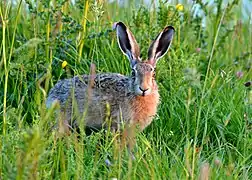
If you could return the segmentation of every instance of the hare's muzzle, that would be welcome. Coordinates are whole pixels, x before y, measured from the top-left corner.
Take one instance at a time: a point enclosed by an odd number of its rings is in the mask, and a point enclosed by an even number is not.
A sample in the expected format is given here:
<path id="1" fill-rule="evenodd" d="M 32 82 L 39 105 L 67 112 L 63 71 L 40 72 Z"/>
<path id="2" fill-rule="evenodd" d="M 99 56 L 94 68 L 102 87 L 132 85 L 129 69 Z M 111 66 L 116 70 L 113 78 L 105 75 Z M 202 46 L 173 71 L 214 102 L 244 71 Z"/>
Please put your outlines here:
<path id="1" fill-rule="evenodd" d="M 151 88 L 149 87 L 145 87 L 137 85 L 135 87 L 135 91 L 136 95 L 143 96 L 149 95 L 151 92 Z"/>

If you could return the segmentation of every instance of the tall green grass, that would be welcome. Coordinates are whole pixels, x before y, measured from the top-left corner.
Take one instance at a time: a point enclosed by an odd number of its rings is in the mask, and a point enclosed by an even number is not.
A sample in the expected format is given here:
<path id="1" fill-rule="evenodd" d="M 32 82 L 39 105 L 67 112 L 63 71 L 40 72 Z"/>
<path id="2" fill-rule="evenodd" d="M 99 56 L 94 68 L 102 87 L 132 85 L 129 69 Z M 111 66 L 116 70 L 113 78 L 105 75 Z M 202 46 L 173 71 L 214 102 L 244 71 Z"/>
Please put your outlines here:
<path id="1" fill-rule="evenodd" d="M 183 11 L 176 9 L 175 4 L 152 1 L 150 8 L 137 1 L 132 1 L 124 6 L 114 3 L 86 0 L 78 1 L 74 4 L 67 0 L 52 1 L 48 0 L 29 0 L 11 1 L 2 0 L 0 4 L 0 100 L 0 120 L 1 134 L 0 175 L 1 179 L 165 179 L 203 179 L 206 175 L 213 179 L 252 179 L 252 93 L 251 86 L 246 88 L 243 84 L 252 80 L 251 64 L 252 42 L 251 19 L 245 20 L 241 19 L 241 2 L 236 0 L 226 3 L 219 1 L 209 6 L 197 0 L 199 8 L 206 16 L 202 24 L 203 17 L 194 15 L 195 10 L 192 4 L 183 4 Z M 88 136 L 76 132 L 66 136 L 57 129 L 51 128 L 57 123 L 53 115 L 57 105 L 50 109 L 46 109 L 45 104 L 48 91 L 58 80 L 76 75 L 89 73 L 91 63 L 95 63 L 97 72 L 117 72 L 126 75 L 130 74 L 129 62 L 122 54 L 117 45 L 115 33 L 112 29 L 113 23 L 120 20 L 126 23 L 135 35 L 141 47 L 143 59 L 147 57 L 147 48 L 158 32 L 167 25 L 174 25 L 176 32 L 170 51 L 157 65 L 157 79 L 161 96 L 161 103 L 155 121 L 145 130 L 137 136 L 137 142 L 134 152 L 136 159 L 132 160 L 127 151 L 120 151 L 119 134 L 103 131 Z M 67 61 L 67 66 L 62 68 L 62 61 Z"/>

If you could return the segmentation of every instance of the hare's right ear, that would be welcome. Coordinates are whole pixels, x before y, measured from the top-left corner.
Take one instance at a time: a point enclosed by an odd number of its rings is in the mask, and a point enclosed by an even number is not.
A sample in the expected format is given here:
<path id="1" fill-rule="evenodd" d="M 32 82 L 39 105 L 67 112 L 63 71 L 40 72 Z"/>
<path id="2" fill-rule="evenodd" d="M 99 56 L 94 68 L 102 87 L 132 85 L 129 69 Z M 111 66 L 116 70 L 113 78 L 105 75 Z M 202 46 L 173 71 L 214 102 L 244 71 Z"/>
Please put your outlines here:
<path id="1" fill-rule="evenodd" d="M 131 67 L 135 67 L 134 66 L 139 60 L 140 62 L 140 50 L 135 38 L 134 37 L 131 31 L 121 22 L 117 22 L 115 25 L 117 36 L 117 40 L 120 48 L 124 55 L 125 54 L 127 56 L 130 61 L 131 65 Z"/>
<path id="2" fill-rule="evenodd" d="M 172 41 L 173 35 L 175 31 L 175 30 L 172 26 L 168 26 L 163 29 L 163 30 L 155 39 L 150 46 L 149 50 L 148 51 L 148 62 L 154 66 L 155 67 L 158 60 L 165 55 L 169 48 Z"/>

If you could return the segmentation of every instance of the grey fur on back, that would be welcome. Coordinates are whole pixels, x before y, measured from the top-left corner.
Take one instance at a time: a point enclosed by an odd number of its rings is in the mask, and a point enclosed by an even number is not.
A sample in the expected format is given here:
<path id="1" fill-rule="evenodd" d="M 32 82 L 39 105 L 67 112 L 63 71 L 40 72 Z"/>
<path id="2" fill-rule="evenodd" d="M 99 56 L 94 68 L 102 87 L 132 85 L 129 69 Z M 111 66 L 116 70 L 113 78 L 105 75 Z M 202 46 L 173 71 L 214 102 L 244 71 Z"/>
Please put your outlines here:
<path id="1" fill-rule="evenodd" d="M 112 128 L 118 129 L 117 126 L 122 123 L 121 120 L 128 121 L 130 120 L 131 111 L 128 107 L 130 102 L 134 97 L 131 85 L 131 78 L 120 74 L 114 73 L 107 73 L 103 74 L 97 74 L 93 80 L 92 87 L 89 86 L 90 79 L 91 79 L 89 75 L 75 76 L 74 78 L 62 80 L 56 83 L 56 84 L 50 91 L 47 100 L 46 104 L 49 109 L 54 100 L 60 102 L 61 111 L 64 111 L 66 114 L 66 118 L 69 123 L 73 120 L 71 124 L 76 125 L 75 118 L 82 118 L 83 112 L 88 111 L 84 119 L 86 126 L 88 126 L 100 129 L 104 122 L 103 121 L 109 113 L 112 119 L 117 121 L 112 123 Z M 73 107 L 73 101 L 75 101 L 78 108 L 74 110 Z M 90 88 L 90 93 L 88 93 L 88 88 Z M 120 111 L 121 108 L 125 111 Z M 72 114 L 75 112 L 77 114 Z"/>

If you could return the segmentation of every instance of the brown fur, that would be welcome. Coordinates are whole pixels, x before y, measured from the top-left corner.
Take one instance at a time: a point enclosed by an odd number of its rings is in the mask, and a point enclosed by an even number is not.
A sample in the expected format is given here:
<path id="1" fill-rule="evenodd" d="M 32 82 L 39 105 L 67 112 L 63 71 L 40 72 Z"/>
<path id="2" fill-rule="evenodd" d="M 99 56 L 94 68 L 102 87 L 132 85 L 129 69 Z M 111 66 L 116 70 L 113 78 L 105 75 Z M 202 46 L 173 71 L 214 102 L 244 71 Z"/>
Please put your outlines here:
<path id="1" fill-rule="evenodd" d="M 157 109 L 159 102 L 159 94 L 157 89 L 156 88 L 155 92 L 147 96 L 137 96 L 132 102 L 132 109 L 134 109 L 133 113 L 133 117 L 132 119 L 134 124 L 138 124 L 140 126 L 140 130 L 142 130 L 149 125 L 156 114 L 157 113 Z"/>

